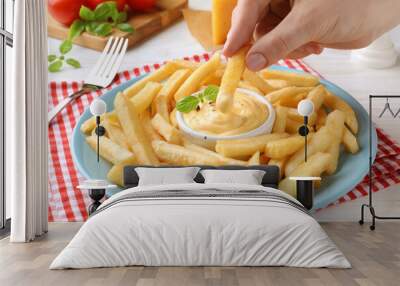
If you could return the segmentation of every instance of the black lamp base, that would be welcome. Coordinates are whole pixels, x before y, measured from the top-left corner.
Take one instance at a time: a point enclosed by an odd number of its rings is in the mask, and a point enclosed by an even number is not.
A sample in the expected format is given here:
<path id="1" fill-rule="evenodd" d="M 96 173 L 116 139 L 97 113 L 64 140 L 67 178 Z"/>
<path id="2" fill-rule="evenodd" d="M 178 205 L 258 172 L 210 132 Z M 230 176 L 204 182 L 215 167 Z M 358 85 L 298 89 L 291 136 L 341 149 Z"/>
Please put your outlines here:
<path id="1" fill-rule="evenodd" d="M 303 204 L 306 209 L 311 210 L 313 206 L 314 188 L 314 182 L 311 180 L 298 180 L 296 181 L 297 195 L 297 200 Z"/>
<path id="2" fill-rule="evenodd" d="M 93 201 L 93 203 L 89 206 L 88 210 L 89 214 L 90 215 L 96 211 L 97 209 L 101 204 L 100 200 L 105 196 L 106 190 L 107 189 L 90 189 L 89 192 L 89 196 Z"/>

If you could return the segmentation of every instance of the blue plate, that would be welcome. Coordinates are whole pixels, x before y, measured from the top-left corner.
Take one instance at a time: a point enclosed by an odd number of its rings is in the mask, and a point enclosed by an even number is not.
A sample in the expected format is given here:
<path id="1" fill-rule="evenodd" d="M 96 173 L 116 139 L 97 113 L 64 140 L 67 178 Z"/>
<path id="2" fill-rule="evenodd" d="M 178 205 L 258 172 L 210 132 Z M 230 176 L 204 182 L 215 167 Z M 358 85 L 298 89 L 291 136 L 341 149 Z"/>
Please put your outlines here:
<path id="1" fill-rule="evenodd" d="M 333 175 L 324 177 L 321 188 L 317 190 L 315 198 L 314 209 L 322 208 L 333 202 L 354 188 L 367 174 L 369 170 L 369 154 L 368 150 L 369 142 L 368 126 L 369 118 L 368 114 L 364 108 L 349 94 L 341 88 L 326 80 L 321 80 L 321 82 L 330 91 L 343 99 L 352 107 L 356 114 L 359 124 L 358 140 L 360 147 L 360 152 L 354 155 L 343 152 L 340 157 L 339 166 L 338 171 Z M 81 174 L 88 179 L 106 179 L 106 175 L 111 167 L 109 163 L 100 158 L 100 164 L 97 163 L 96 154 L 88 145 L 85 140 L 85 136 L 80 131 L 80 127 L 91 115 L 88 107 L 79 120 L 73 132 L 71 145 L 72 149 L 72 155 L 76 166 Z M 142 77 L 138 77 L 122 84 L 101 96 L 107 105 L 107 112 L 114 109 L 113 102 L 116 94 L 122 91 Z M 377 150 L 377 137 L 375 129 L 373 129 L 372 140 L 372 144 L 373 158 L 375 158 Z M 300 71 L 278 66 L 273 66 L 272 69 L 303 73 Z M 108 192 L 109 197 L 122 189 L 115 189 Z"/>

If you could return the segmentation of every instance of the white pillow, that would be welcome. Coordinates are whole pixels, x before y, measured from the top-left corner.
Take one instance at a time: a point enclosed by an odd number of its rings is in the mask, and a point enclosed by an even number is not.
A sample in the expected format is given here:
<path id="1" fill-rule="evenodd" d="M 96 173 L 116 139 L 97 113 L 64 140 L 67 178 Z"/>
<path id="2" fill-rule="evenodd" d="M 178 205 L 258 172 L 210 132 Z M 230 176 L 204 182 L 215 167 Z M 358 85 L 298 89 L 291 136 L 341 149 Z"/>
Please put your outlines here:
<path id="1" fill-rule="evenodd" d="M 222 170 L 210 169 L 208 170 L 203 170 L 199 173 L 201 173 L 205 180 L 205 184 L 212 183 L 240 184 L 257 185 L 261 185 L 264 176 L 266 172 L 261 170 Z"/>
<path id="2" fill-rule="evenodd" d="M 171 168 L 154 168 L 138 167 L 134 169 L 138 175 L 139 179 L 138 185 L 141 186 L 155 185 L 178 184 L 191 183 L 195 183 L 194 179 L 201 168 L 195 167 Z"/>

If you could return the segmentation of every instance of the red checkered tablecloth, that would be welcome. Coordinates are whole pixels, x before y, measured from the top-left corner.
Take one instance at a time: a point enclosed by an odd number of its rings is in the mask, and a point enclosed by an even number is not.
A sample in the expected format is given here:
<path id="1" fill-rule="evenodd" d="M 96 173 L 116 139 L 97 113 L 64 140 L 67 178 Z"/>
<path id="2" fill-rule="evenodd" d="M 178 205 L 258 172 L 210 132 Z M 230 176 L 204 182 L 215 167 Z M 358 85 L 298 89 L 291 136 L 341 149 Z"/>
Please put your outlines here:
<path id="1" fill-rule="evenodd" d="M 70 143 L 73 129 L 80 116 L 94 98 L 124 82 L 159 68 L 161 64 L 152 64 L 119 73 L 113 84 L 106 89 L 88 94 L 81 97 L 66 107 L 55 119 L 49 127 L 49 221 L 83 221 L 87 219 L 87 206 L 91 203 L 87 193 L 76 188 L 84 179 L 77 170 L 74 164 L 70 148 Z M 373 190 L 378 191 L 400 182 L 400 146 L 380 129 L 377 129 L 378 135 L 378 153 L 373 168 L 374 183 Z M 69 94 L 78 90 L 82 83 L 74 82 L 49 82 L 49 109 L 53 108 L 59 102 Z M 368 176 L 354 189 L 331 205 L 338 204 L 357 199 L 368 194 Z M 305 71 L 320 77 L 318 73 L 299 60 L 286 60 L 279 63 L 281 65 Z M 197 62 L 209 60 L 208 53 L 185 58 Z"/>

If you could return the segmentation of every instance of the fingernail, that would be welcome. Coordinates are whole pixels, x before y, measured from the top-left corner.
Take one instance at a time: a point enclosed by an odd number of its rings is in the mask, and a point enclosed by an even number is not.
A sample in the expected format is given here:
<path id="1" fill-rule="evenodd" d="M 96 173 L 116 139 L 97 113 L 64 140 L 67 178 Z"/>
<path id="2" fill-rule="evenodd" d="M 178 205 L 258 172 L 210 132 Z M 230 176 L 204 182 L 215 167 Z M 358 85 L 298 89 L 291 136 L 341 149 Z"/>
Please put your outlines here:
<path id="1" fill-rule="evenodd" d="M 260 53 L 252 53 L 254 54 L 250 54 L 247 58 L 247 64 L 248 68 L 252 70 L 257 71 L 265 67 L 268 63 L 265 57 Z"/>

